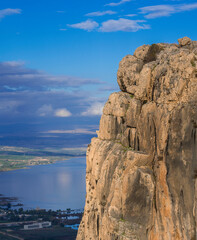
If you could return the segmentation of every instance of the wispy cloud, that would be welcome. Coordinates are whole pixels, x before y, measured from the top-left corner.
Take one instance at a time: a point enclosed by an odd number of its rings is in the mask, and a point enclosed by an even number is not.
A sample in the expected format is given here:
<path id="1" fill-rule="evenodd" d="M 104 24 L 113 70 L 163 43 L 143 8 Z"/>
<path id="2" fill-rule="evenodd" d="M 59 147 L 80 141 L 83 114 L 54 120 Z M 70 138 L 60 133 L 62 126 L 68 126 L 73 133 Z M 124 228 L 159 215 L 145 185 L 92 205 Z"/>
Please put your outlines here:
<path id="1" fill-rule="evenodd" d="M 66 31 L 68 30 L 64 28 L 62 28 L 58 30 L 62 31 Z"/>
<path id="2" fill-rule="evenodd" d="M 112 15 L 117 13 L 117 12 L 109 10 L 107 11 L 100 11 L 89 13 L 84 16 L 87 16 L 92 17 L 97 16 Z"/>
<path id="3" fill-rule="evenodd" d="M 22 101 L 17 100 L 16 102 L 16 100 L 12 100 L 2 99 L 0 103 L 0 113 L 4 112 L 5 113 L 9 113 L 9 115 L 11 111 L 13 114 L 17 113 L 17 106 L 18 108 L 21 104 L 22 106 Z"/>
<path id="4" fill-rule="evenodd" d="M 152 19 L 162 17 L 170 16 L 173 14 L 181 12 L 189 11 L 197 9 L 197 3 L 194 3 L 190 4 L 186 4 L 168 5 L 160 5 L 148 6 L 140 8 L 139 9 L 141 14 L 144 14 L 146 19 Z"/>
<path id="5" fill-rule="evenodd" d="M 128 14 L 124 16 L 131 17 L 137 16 L 137 14 L 136 14 Z"/>
<path id="6" fill-rule="evenodd" d="M 113 3 L 115 2 L 107 4 L 104 6 L 118 6 L 123 4 L 127 2 L 130 2 L 132 0 L 122 0 L 118 2 Z"/>
<path id="7" fill-rule="evenodd" d="M 67 26 L 71 27 L 72 28 L 80 29 L 88 31 L 92 31 L 98 27 L 99 25 L 97 22 L 90 19 L 86 20 L 86 21 L 74 24 L 68 24 Z"/>
<path id="8" fill-rule="evenodd" d="M 69 111 L 65 108 L 61 109 L 57 109 L 55 112 L 54 116 L 59 117 L 68 117 L 72 116 L 71 112 Z"/>
<path id="9" fill-rule="evenodd" d="M 109 91 L 110 92 L 119 91 L 119 87 L 117 86 L 112 86 L 108 85 L 107 87 L 106 85 L 102 87 L 98 89 L 98 90 L 102 92 L 106 92 Z"/>
<path id="10" fill-rule="evenodd" d="M 0 76 L 1 80 L 0 89 L 2 91 L 25 91 L 29 90 L 33 91 L 52 91 L 63 90 L 66 88 L 78 88 L 83 85 L 100 84 L 102 83 L 98 81 L 91 79 L 82 79 L 77 77 L 67 76 L 60 76 L 50 75 L 44 72 L 32 69 L 27 68 L 24 66 L 24 62 L 20 61 L 9 61 L 7 62 L 0 62 Z"/>
<path id="11" fill-rule="evenodd" d="M 190 11 L 196 9 L 197 9 L 197 3 L 192 3 L 194 4 L 187 4 L 179 5 L 178 7 L 178 11 Z"/>
<path id="12" fill-rule="evenodd" d="M 52 115 L 53 111 L 54 111 L 52 105 L 50 104 L 45 104 L 39 108 L 37 112 L 39 116 L 45 117 L 48 116 Z"/>
<path id="13" fill-rule="evenodd" d="M 147 21 L 141 20 L 132 20 L 121 18 L 117 20 L 109 20 L 105 22 L 103 22 L 101 28 L 100 26 L 99 31 L 104 32 L 115 32 L 119 31 L 130 32 L 135 32 L 142 29 L 148 29 L 151 27 L 148 25 L 143 23 Z"/>
<path id="14" fill-rule="evenodd" d="M 102 115 L 103 107 L 104 107 L 104 103 L 98 102 L 93 103 L 86 111 L 85 111 L 80 115 L 85 116 L 91 116 Z"/>
<path id="15" fill-rule="evenodd" d="M 22 10 L 20 9 L 16 9 L 6 8 L 8 9 L 4 9 L 0 10 L 0 19 L 1 19 L 7 16 L 17 14 L 21 14 Z"/>
<path id="16" fill-rule="evenodd" d="M 26 63 L 23 61 L 9 61 L 1 63 L 6 66 L 6 65 L 12 67 L 20 67 L 24 65 Z"/>
<path id="17" fill-rule="evenodd" d="M 155 6 L 149 6 L 141 8 L 140 9 L 141 13 L 144 14 L 145 14 L 145 18 L 149 19 L 154 18 L 162 17 L 165 16 L 169 16 L 174 13 L 175 9 L 174 6 L 170 5 L 157 5 Z"/>

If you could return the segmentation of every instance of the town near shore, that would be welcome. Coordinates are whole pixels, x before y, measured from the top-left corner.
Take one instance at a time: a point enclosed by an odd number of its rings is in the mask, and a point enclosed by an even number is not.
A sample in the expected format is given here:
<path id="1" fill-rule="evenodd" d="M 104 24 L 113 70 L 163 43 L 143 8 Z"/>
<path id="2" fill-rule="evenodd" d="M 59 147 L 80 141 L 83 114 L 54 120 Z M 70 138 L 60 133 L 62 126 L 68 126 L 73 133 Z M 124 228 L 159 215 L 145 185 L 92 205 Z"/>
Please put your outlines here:
<path id="1" fill-rule="evenodd" d="M 23 209 L 22 205 L 16 204 L 15 205 L 12 203 L 17 201 L 17 198 L 11 198 L 0 195 L 0 240 L 14 240 L 18 239 L 23 240 L 56 239 L 59 240 L 63 239 L 72 240 L 76 239 L 77 232 L 79 224 L 82 218 L 83 213 L 83 209 L 73 210 L 69 208 L 65 210 L 47 210 L 38 208 L 32 209 L 27 210 Z"/>

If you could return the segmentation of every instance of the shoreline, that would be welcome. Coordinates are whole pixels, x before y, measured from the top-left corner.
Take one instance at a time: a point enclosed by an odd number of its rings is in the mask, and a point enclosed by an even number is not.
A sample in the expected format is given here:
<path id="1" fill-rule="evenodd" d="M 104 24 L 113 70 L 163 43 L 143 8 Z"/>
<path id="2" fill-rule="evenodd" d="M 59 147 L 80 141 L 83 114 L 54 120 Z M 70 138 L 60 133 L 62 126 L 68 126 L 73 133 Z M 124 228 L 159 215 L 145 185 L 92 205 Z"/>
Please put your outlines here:
<path id="1" fill-rule="evenodd" d="M 26 166 L 18 168 L 13 169 L 9 169 L 1 170 L 0 168 L 0 173 L 8 172 L 13 171 L 26 169 L 30 169 L 31 167 L 38 166 L 43 166 L 55 164 L 55 163 L 65 161 L 70 160 L 75 158 L 86 157 L 86 155 L 82 155 L 80 156 L 72 156 L 67 159 L 65 159 L 59 160 L 59 159 L 54 161 L 54 162 L 39 164 L 26 165 Z"/>
<path id="2" fill-rule="evenodd" d="M 82 194 L 85 196 L 85 185 L 82 183 L 80 183 L 81 188 L 78 190 L 83 193 L 78 194 L 72 191 L 72 187 L 71 184 L 77 185 L 75 189 L 78 189 L 76 179 L 81 178 L 80 176 L 85 177 L 85 171 L 86 165 L 84 156 L 76 156 L 76 157 L 67 159 L 68 161 L 63 160 L 59 161 L 53 162 L 53 164 L 36 165 L 23 169 L 17 169 L 10 171 L 0 173 L 1 179 L 1 186 L 2 190 L 0 193 L 4 194 L 7 197 L 17 196 L 19 198 L 19 203 L 24 203 L 24 209 L 30 209 L 38 207 L 48 209 L 52 209 L 54 210 L 67 208 L 67 206 L 73 209 L 84 206 L 80 201 Z M 48 183 L 53 182 L 52 191 L 49 187 Z M 76 197 L 74 196 L 79 196 L 79 199 L 78 198 L 73 201 L 69 200 Z M 15 205 L 18 202 L 16 199 L 16 202 L 11 204 Z M 65 201 L 60 200 L 65 198 Z M 83 204 L 85 199 L 82 199 Z M 47 194 L 48 198 L 45 198 Z M 8 201 L 12 199 L 7 199 Z M 63 190 L 66 189 L 66 192 Z"/>

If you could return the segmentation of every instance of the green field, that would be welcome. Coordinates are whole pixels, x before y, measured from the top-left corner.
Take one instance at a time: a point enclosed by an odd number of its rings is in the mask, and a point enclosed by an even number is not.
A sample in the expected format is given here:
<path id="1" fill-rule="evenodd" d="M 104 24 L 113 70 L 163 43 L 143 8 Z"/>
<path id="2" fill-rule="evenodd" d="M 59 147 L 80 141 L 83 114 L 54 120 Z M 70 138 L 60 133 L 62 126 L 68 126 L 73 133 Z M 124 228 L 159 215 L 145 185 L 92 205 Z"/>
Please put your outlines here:
<path id="1" fill-rule="evenodd" d="M 0 146 L 0 171 L 7 171 L 19 169 L 28 167 L 29 166 L 38 165 L 51 164 L 57 161 L 67 160 L 73 157 L 82 156 L 86 155 L 85 154 L 86 148 L 73 148 L 53 149 L 49 148 L 43 149 L 32 149 L 28 148 L 16 147 Z"/>

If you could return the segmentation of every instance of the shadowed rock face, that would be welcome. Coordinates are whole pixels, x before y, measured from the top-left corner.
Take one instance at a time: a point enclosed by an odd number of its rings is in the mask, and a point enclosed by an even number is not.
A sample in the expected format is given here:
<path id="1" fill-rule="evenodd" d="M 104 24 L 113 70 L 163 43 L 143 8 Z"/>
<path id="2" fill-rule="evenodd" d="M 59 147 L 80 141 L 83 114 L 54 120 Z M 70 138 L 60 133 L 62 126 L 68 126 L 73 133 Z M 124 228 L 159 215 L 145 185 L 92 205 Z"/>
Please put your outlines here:
<path id="1" fill-rule="evenodd" d="M 131 239 L 150 240 L 195 240 L 197 236 L 196 230 L 197 216 L 197 109 L 197 42 L 192 41 L 188 38 L 179 39 L 179 44 L 163 44 L 145 45 L 137 49 L 133 56 L 129 55 L 121 60 L 117 76 L 121 92 L 113 93 L 105 105 L 100 123 L 98 138 L 93 138 L 87 152 L 87 166 L 86 181 L 87 195 L 84 215 L 78 233 L 77 240 L 127 240 Z"/>

